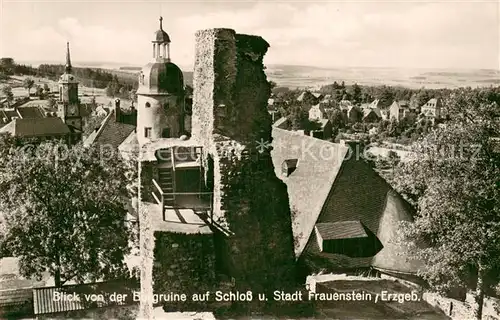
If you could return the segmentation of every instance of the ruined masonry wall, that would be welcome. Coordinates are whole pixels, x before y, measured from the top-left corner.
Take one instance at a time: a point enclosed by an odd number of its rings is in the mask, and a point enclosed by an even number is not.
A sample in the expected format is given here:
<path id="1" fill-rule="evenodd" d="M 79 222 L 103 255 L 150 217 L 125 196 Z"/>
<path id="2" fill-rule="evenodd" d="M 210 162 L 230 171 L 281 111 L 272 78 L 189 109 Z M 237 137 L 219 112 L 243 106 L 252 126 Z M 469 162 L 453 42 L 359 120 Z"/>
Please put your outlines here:
<path id="1" fill-rule="evenodd" d="M 184 234 L 178 233 L 154 232 L 155 240 L 153 274 L 154 292 L 159 293 L 171 292 L 178 293 L 192 293 L 203 292 L 213 287 L 215 279 L 215 252 L 213 238 L 213 234 Z"/>
<path id="2" fill-rule="evenodd" d="M 256 142 L 262 140 L 271 142 L 271 117 L 267 111 L 267 102 L 270 95 L 270 86 L 264 71 L 263 58 L 270 45 L 260 36 L 236 34 L 233 30 L 223 29 L 212 29 L 198 32 L 196 36 L 196 55 L 194 75 L 193 118 L 193 137 L 199 141 L 213 161 L 214 189 L 214 219 L 235 234 L 224 239 L 226 251 L 220 254 L 230 274 L 235 277 L 241 287 L 250 287 L 256 289 L 287 286 L 294 277 L 295 257 L 293 251 L 293 237 L 286 185 L 274 175 L 274 168 L 268 150 L 261 154 L 257 152 Z M 247 151 L 242 158 L 243 150 Z"/>
<path id="3" fill-rule="evenodd" d="M 214 188 L 213 201 L 214 221 L 223 216 L 221 209 L 221 192 L 220 159 L 214 139 L 215 128 L 219 125 L 220 119 L 217 115 L 217 111 L 223 111 L 232 104 L 232 89 L 236 73 L 236 55 L 235 32 L 230 29 L 210 29 L 198 31 L 195 36 L 196 40 L 194 71 L 193 80 L 192 133 L 193 139 L 199 141 L 203 147 L 205 173 L 209 173 L 207 159 L 210 154 L 214 162 Z M 226 107 L 219 107 L 222 103 Z"/>

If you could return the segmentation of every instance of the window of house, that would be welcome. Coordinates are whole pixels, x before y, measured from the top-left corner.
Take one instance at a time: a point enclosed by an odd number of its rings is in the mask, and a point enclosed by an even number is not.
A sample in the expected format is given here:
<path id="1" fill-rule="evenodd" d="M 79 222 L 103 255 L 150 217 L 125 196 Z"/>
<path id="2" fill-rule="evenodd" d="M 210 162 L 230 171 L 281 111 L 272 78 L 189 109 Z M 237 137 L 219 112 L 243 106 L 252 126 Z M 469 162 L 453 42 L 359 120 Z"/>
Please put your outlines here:
<path id="1" fill-rule="evenodd" d="M 145 107 L 148 108 L 151 106 L 149 102 L 146 102 Z"/>
<path id="2" fill-rule="evenodd" d="M 150 138 L 151 136 L 151 132 L 152 128 L 148 127 L 146 127 L 144 132 L 144 136 L 147 138 Z"/>

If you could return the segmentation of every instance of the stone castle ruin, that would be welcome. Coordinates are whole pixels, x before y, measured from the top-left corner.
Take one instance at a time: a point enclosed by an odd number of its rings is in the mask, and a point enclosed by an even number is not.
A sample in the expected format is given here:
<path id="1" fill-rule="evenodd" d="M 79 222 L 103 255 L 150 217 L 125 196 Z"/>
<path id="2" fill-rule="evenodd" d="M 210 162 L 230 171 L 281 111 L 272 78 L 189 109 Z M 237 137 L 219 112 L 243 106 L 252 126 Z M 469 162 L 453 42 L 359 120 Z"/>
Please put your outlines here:
<path id="1" fill-rule="evenodd" d="M 169 50 L 170 39 L 160 26 L 153 41 L 154 61 L 146 66 L 141 73 L 138 94 L 137 142 L 139 149 L 140 195 L 139 204 L 142 266 L 141 281 L 141 315 L 147 319 L 156 305 L 151 294 L 166 292 L 188 293 L 214 289 L 221 285 L 221 275 L 232 289 L 265 291 L 288 287 L 295 279 L 294 267 L 295 262 L 292 226 L 286 185 L 276 177 L 270 151 L 256 149 L 256 141 L 271 141 L 271 118 L 267 110 L 267 101 L 270 95 L 270 87 L 264 72 L 263 59 L 269 45 L 262 37 L 238 34 L 231 29 L 209 29 L 196 32 L 196 45 L 192 115 L 186 113 L 183 105 L 182 74 L 170 60 Z"/>
<path id="2" fill-rule="evenodd" d="M 422 266 L 419 261 L 408 261 L 405 249 L 397 243 L 392 243 L 399 221 L 412 221 L 412 208 L 368 163 L 349 154 L 360 145 L 338 144 L 274 127 L 267 109 L 267 103 L 271 90 L 264 71 L 263 58 L 270 46 L 262 37 L 239 34 L 229 29 L 209 29 L 196 32 L 196 39 L 192 107 L 187 105 L 182 73 L 170 58 L 170 39 L 160 26 L 153 41 L 153 61 L 144 67 L 139 79 L 136 131 L 121 146 L 128 143 L 139 152 L 139 212 L 142 265 L 141 282 L 141 313 L 144 318 L 150 317 L 153 306 L 194 310 L 212 307 L 205 302 L 193 306 L 184 302 L 163 304 L 153 300 L 153 293 L 175 292 L 187 294 L 224 288 L 231 291 L 268 293 L 277 290 L 293 290 L 297 280 L 318 271 L 387 274 L 413 279 Z"/>

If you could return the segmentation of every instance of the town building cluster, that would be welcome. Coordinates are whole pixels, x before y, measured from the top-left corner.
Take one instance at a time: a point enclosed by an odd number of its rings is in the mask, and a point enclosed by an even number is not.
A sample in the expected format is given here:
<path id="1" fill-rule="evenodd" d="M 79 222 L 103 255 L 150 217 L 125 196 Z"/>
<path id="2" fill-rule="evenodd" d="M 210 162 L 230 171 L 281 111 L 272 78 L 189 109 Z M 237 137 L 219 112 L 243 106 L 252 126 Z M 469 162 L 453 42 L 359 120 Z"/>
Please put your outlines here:
<path id="1" fill-rule="evenodd" d="M 64 140 L 71 145 L 81 141 L 84 126 L 86 122 L 95 112 L 89 104 L 81 104 L 78 89 L 78 81 L 72 73 L 72 67 L 70 55 L 69 43 L 67 43 L 66 54 L 65 72 L 60 77 L 58 83 L 58 92 L 53 94 L 57 97 L 55 106 L 42 105 L 31 103 L 29 97 L 20 99 L 13 104 L 3 103 L 0 109 L 0 133 L 9 133 L 14 137 L 43 140 L 53 139 Z"/>
<path id="2" fill-rule="evenodd" d="M 345 99 L 337 103 L 335 102 L 330 94 L 324 95 L 318 92 L 313 92 L 306 90 L 301 93 L 296 99 L 296 101 L 288 101 L 274 97 L 268 99 L 268 111 L 271 116 L 276 127 L 283 128 L 288 128 L 290 120 L 285 117 L 278 118 L 280 113 L 279 106 L 289 106 L 295 103 L 300 104 L 308 113 L 309 120 L 318 124 L 318 128 L 308 132 L 300 131 L 317 138 L 328 139 L 332 138 L 332 124 L 328 115 L 337 110 L 341 111 L 342 117 L 344 122 L 354 124 L 354 123 L 375 124 L 381 121 L 392 121 L 399 122 L 405 119 L 410 119 L 416 122 L 427 121 L 433 123 L 445 118 L 441 99 L 435 98 L 431 99 L 421 106 L 406 100 L 394 100 L 390 106 L 382 106 L 380 99 L 375 99 L 370 103 L 357 104 Z"/>

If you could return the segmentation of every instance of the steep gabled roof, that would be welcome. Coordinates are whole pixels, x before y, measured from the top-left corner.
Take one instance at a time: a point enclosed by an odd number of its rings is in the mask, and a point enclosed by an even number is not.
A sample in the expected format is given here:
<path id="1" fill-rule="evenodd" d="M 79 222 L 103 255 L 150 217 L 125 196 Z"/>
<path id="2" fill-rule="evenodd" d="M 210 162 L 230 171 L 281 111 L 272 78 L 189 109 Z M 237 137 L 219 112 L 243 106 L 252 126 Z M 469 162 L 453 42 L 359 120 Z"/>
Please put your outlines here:
<path id="1" fill-rule="evenodd" d="M 287 126 L 288 122 L 288 121 L 287 117 L 282 117 L 276 121 L 273 125 L 275 127 L 283 129 Z"/>
<path id="2" fill-rule="evenodd" d="M 369 108 L 367 109 L 363 109 L 363 119 L 367 118 L 371 113 L 374 113 L 378 118 L 382 118 L 382 116 L 381 112 L 379 108 L 375 108 L 369 109 Z"/>
<path id="3" fill-rule="evenodd" d="M 370 103 L 369 106 L 371 108 L 376 108 L 380 107 L 380 100 L 378 99 L 376 99 Z"/>
<path id="4" fill-rule="evenodd" d="M 62 135 L 71 133 L 70 129 L 60 118 L 56 117 L 52 117 L 48 118 L 44 118 L 38 119 L 34 118 L 20 119 L 15 119 L 1 129 L 0 128 L 0 132 L 7 132 L 14 136 L 25 137 L 45 136 Z"/>
<path id="5" fill-rule="evenodd" d="M 295 250 L 297 257 L 301 254 L 313 230 L 314 226 L 342 164 L 343 160 L 348 149 L 338 144 L 333 144 L 323 140 L 313 138 L 308 136 L 274 127 L 272 131 L 273 147 L 271 154 L 277 177 L 287 183 L 291 209 L 294 214 L 293 228 L 297 243 Z M 281 165 L 286 159 L 298 159 L 298 165 L 292 175 L 285 177 L 281 175 Z M 321 152 L 326 157 L 319 157 Z"/>
<path id="6" fill-rule="evenodd" d="M 85 145 L 97 144 L 102 145 L 107 145 L 111 146 L 116 149 L 126 140 L 135 129 L 135 125 L 117 122 L 115 118 L 115 111 L 113 110 L 110 112 L 102 123 L 100 128 L 89 135 L 85 142 Z"/>
<path id="7" fill-rule="evenodd" d="M 411 221 L 413 211 L 403 198 L 395 192 L 385 180 L 368 164 L 363 159 L 351 154 L 348 147 L 273 127 L 273 149 L 271 153 L 276 174 L 287 185 L 291 210 L 293 215 L 293 230 L 296 243 L 295 251 L 297 256 L 314 257 L 325 259 L 337 268 L 355 268 L 371 266 L 386 270 L 413 273 L 417 271 L 420 264 L 415 262 L 408 262 L 398 253 L 404 254 L 404 250 L 391 242 L 400 221 L 404 220 Z M 317 237 L 312 236 L 315 227 L 331 238 L 342 237 L 357 230 L 353 221 L 364 227 L 369 239 L 380 242 L 383 247 L 379 247 L 375 256 L 367 257 L 351 257 L 344 255 L 321 252 L 317 242 Z M 288 177 L 283 177 L 280 171 L 282 161 L 291 158 L 299 158 L 299 163 L 293 174 Z"/>
<path id="8" fill-rule="evenodd" d="M 19 107 L 17 110 L 22 118 L 43 118 L 45 117 L 39 107 Z"/>
<path id="9" fill-rule="evenodd" d="M 317 100 L 320 95 L 318 94 L 317 93 L 318 97 L 313 93 L 312 93 L 309 91 L 304 91 L 298 96 L 297 101 L 301 102 L 302 101 L 307 97 Z"/>

